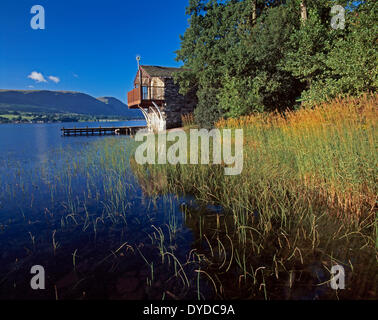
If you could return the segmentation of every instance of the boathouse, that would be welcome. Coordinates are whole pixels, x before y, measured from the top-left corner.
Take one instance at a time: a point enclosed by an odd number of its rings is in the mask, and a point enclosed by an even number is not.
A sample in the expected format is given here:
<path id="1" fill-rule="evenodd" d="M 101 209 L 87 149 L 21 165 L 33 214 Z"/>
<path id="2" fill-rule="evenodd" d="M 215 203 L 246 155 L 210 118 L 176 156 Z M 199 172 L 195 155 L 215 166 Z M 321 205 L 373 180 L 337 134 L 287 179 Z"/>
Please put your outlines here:
<path id="1" fill-rule="evenodd" d="M 134 81 L 134 89 L 128 93 L 128 105 L 129 109 L 140 109 L 146 119 L 148 127 L 150 131 L 159 132 L 163 131 L 167 129 L 177 128 L 182 126 L 182 116 L 193 112 L 197 103 L 197 99 L 195 93 L 190 93 L 184 96 L 179 93 L 179 86 L 174 81 L 173 77 L 174 73 L 183 71 L 183 69 L 157 66 L 147 66 L 138 64 L 138 71 Z"/>

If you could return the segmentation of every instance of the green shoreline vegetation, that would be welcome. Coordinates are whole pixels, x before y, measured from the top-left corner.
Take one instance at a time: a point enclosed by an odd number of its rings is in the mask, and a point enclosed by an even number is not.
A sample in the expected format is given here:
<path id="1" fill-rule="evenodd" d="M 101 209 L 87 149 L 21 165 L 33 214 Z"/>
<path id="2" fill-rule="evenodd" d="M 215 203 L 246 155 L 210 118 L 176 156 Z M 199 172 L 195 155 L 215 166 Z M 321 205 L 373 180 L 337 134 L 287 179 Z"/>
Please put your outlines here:
<path id="1" fill-rule="evenodd" d="M 101 116 L 77 114 L 55 113 L 36 113 L 28 112 L 10 111 L 5 113 L 0 114 L 0 124 L 13 123 L 54 123 L 77 122 L 87 122 L 110 121 L 119 121 L 142 120 L 140 119 L 129 119 L 128 117 L 116 116 Z"/>

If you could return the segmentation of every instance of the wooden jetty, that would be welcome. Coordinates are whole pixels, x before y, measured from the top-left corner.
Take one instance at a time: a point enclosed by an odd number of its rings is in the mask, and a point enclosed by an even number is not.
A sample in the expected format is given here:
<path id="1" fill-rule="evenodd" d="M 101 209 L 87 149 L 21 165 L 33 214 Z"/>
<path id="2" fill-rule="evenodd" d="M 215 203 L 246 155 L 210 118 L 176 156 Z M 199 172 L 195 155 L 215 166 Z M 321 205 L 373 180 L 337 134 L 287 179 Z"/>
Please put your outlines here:
<path id="1" fill-rule="evenodd" d="M 135 135 L 139 130 L 147 128 L 144 126 L 137 126 L 115 127 L 103 127 L 95 127 L 75 128 L 77 127 L 71 128 L 62 128 L 61 130 L 63 136 L 79 136 L 110 135 Z"/>

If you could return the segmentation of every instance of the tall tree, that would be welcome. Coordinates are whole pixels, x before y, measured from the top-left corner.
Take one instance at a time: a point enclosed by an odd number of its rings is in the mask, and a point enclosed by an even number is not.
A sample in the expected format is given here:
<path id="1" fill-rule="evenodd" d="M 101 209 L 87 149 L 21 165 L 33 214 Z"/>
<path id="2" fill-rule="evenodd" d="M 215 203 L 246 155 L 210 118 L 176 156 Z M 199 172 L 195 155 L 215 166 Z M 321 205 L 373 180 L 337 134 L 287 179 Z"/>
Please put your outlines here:
<path id="1" fill-rule="evenodd" d="M 312 101 L 339 93 L 349 93 L 356 94 L 368 90 L 377 90 L 377 74 L 376 27 L 378 2 L 371 0 L 357 2 L 350 0 L 338 0 L 347 10 L 347 27 L 344 31 L 331 29 L 331 7 L 335 4 L 334 0 L 190 0 L 187 13 L 190 17 L 190 25 L 181 39 L 181 46 L 177 53 L 177 60 L 184 62 L 185 70 L 176 76 L 183 94 L 193 89 L 197 91 L 198 105 L 195 114 L 197 121 L 204 126 L 210 126 L 221 116 L 235 117 L 257 111 L 283 110 L 294 106 L 298 97 Z"/>
<path id="2" fill-rule="evenodd" d="M 210 125 L 216 120 L 212 115 L 221 116 L 224 110 L 231 115 L 235 116 L 255 110 L 264 110 L 266 102 L 270 109 L 276 100 L 282 87 L 280 84 L 269 85 L 269 89 L 265 89 L 262 78 L 269 78 L 274 73 L 268 65 L 273 65 L 277 57 L 272 57 L 271 48 L 266 47 L 270 62 L 265 58 L 266 67 L 265 71 L 256 76 L 256 67 L 258 63 L 254 57 L 253 46 L 259 43 L 253 40 L 257 31 L 253 29 L 259 18 L 263 19 L 258 23 L 263 23 L 264 12 L 281 5 L 284 1 L 280 0 L 246 0 L 242 1 L 236 0 L 217 1 L 213 0 L 191 0 L 187 12 L 190 16 L 190 25 L 181 39 L 181 48 L 177 52 L 177 60 L 182 61 L 188 70 L 175 76 L 183 93 L 196 87 L 199 102 L 196 112 L 196 117 L 200 123 Z M 280 75 L 272 78 L 285 82 L 284 72 L 278 71 Z M 261 50 L 260 62 L 266 54 Z M 272 26 L 277 22 L 269 20 L 269 24 Z M 227 100 L 231 102 L 229 111 Z M 289 92 L 292 90 L 284 90 L 280 92 Z M 284 101 L 281 105 L 288 105 Z M 272 37 L 276 40 L 280 37 Z M 259 37 L 260 41 L 264 40 Z"/>

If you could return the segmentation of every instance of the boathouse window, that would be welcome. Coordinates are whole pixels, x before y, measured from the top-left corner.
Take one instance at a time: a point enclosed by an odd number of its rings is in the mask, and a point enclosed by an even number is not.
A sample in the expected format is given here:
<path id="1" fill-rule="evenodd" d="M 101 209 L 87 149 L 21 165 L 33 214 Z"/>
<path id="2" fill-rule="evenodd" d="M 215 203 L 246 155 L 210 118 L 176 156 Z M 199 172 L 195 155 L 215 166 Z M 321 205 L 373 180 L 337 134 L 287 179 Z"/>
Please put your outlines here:
<path id="1" fill-rule="evenodd" d="M 143 98 L 141 99 L 146 100 L 147 100 L 149 99 L 148 88 L 147 86 L 142 86 L 142 94 Z"/>

